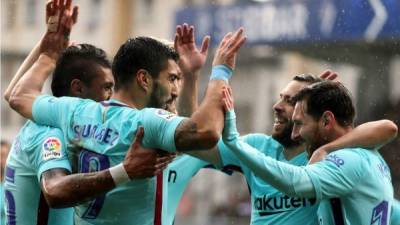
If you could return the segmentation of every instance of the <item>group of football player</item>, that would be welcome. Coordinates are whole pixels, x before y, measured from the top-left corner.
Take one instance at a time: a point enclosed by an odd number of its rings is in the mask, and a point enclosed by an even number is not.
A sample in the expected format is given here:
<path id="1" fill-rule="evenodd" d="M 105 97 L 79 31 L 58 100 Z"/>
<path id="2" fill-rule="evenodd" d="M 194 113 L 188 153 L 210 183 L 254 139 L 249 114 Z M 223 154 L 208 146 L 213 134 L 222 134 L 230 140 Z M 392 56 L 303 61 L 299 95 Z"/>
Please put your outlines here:
<path id="1" fill-rule="evenodd" d="M 111 62 L 103 50 L 90 44 L 74 44 L 69 41 L 70 33 L 77 21 L 79 9 L 71 0 L 51 0 L 46 5 L 46 32 L 18 69 L 4 94 L 11 108 L 28 119 L 13 142 L 6 164 L 4 179 L 5 218 L 8 225 L 29 224 L 70 225 L 104 224 L 121 225 L 172 225 L 180 199 L 191 178 L 202 168 L 209 168 L 226 173 L 241 172 L 249 185 L 252 209 L 250 223 L 254 225 L 269 224 L 377 224 L 381 225 L 400 224 L 400 205 L 394 197 L 389 168 L 379 153 L 379 148 L 397 137 L 397 126 L 389 120 L 373 121 L 354 127 L 355 108 L 349 91 L 338 80 L 338 74 L 328 70 L 317 76 L 305 74 L 297 75 L 285 86 L 273 107 L 274 119 L 271 135 L 256 133 L 240 136 L 236 127 L 233 92 L 228 82 L 232 79 L 239 50 L 246 41 L 244 27 L 226 34 L 216 48 L 212 64 L 212 70 L 203 100 L 198 103 L 198 79 L 207 58 L 210 41 L 210 36 L 205 36 L 199 49 L 195 42 L 194 27 L 187 24 L 177 25 L 173 44 L 155 38 L 143 36 L 130 38 L 122 44 Z M 44 83 L 51 74 L 51 95 L 41 93 Z"/>

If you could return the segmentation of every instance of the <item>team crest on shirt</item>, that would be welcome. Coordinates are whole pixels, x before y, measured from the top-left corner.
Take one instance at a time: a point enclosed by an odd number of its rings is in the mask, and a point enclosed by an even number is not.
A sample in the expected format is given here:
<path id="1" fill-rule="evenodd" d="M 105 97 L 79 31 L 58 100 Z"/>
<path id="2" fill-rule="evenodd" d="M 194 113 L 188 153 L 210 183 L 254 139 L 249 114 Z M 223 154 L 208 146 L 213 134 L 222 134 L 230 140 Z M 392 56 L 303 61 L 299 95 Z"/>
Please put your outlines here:
<path id="1" fill-rule="evenodd" d="M 170 112 L 162 109 L 158 109 L 157 111 L 156 109 L 156 115 L 164 119 L 169 121 L 170 120 L 175 117 L 176 117 L 176 114 Z"/>
<path id="2" fill-rule="evenodd" d="M 46 160 L 57 158 L 61 158 L 62 154 L 61 152 L 62 148 L 61 142 L 58 138 L 54 137 L 49 137 L 51 138 L 47 138 L 43 143 L 42 148 L 42 157 L 45 161 Z"/>

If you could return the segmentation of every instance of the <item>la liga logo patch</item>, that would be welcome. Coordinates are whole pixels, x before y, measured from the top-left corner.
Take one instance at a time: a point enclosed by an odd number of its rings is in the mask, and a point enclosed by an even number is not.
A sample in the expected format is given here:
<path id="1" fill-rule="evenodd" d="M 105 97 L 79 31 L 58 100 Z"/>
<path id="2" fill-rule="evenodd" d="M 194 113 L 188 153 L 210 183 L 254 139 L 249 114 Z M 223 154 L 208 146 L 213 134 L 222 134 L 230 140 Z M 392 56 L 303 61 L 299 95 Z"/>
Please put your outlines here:
<path id="1" fill-rule="evenodd" d="M 62 146 L 61 141 L 57 138 L 53 137 L 49 137 L 51 138 L 47 138 L 43 143 L 42 148 L 42 156 L 44 160 L 47 160 L 57 158 L 61 158 L 62 154 L 61 155 Z"/>
<path id="2" fill-rule="evenodd" d="M 164 119 L 169 121 L 170 120 L 176 116 L 176 114 L 170 112 L 162 109 L 157 109 L 156 111 L 156 115 Z"/>

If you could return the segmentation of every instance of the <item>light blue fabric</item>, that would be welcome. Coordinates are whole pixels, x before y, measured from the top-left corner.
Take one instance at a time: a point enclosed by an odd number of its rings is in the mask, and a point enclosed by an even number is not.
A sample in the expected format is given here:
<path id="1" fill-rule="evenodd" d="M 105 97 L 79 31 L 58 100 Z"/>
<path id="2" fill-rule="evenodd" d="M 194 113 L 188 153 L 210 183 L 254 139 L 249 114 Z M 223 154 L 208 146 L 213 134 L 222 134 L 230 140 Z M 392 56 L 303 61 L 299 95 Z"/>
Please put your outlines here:
<path id="1" fill-rule="evenodd" d="M 217 65 L 219 66 L 214 66 L 212 69 L 212 74 L 211 72 L 210 80 L 222 80 L 226 82 L 229 82 L 229 80 L 231 77 L 233 73 L 232 69 L 224 65 Z"/>
<path id="2" fill-rule="evenodd" d="M 6 166 L 4 187 L 6 199 L 6 217 L 9 224 L 36 224 L 39 206 L 40 194 L 41 196 L 40 182 L 41 174 L 48 169 L 61 168 L 71 171 L 71 169 L 65 147 L 64 139 L 61 130 L 45 126 L 41 126 L 36 124 L 29 120 L 20 131 L 17 137 L 13 143 L 7 161 Z M 64 209 L 50 209 L 48 217 L 48 225 L 73 225 L 73 208 L 66 208 Z"/>
<path id="3" fill-rule="evenodd" d="M 219 141 L 218 148 L 225 169 L 242 170 L 250 189 L 252 206 L 251 225 L 262 225 L 266 224 L 273 225 L 293 225 L 301 224 L 314 225 L 318 224 L 316 211 L 318 206 L 315 199 L 302 197 L 290 196 L 275 188 L 271 183 L 267 182 L 255 173 L 252 169 L 235 151 L 236 146 L 226 145 L 223 141 Z M 307 156 L 305 152 L 298 155 L 290 160 L 286 160 L 283 153 L 284 149 L 280 144 L 271 137 L 263 134 L 250 134 L 238 139 L 243 143 L 242 147 L 247 145 L 252 151 L 244 156 L 256 161 L 256 166 L 264 167 L 263 161 L 258 159 L 269 158 L 275 162 L 279 161 L 298 166 L 303 166 L 307 164 Z M 238 137 L 234 122 L 230 124 L 225 124 L 224 136 L 231 136 L 230 140 L 234 141 Z M 234 114 L 230 112 L 225 119 L 230 120 L 235 120 Z"/>
<path id="4" fill-rule="evenodd" d="M 72 154 L 75 159 L 78 172 L 87 172 L 103 170 L 122 162 L 128 149 L 132 142 L 139 126 L 144 126 L 144 135 L 142 143 L 145 147 L 151 147 L 172 152 L 176 151 L 174 138 L 176 128 L 184 118 L 160 109 L 154 109 L 148 108 L 141 110 L 132 109 L 115 100 L 106 101 L 101 104 L 94 101 L 68 97 L 59 98 L 43 95 L 35 100 L 33 108 L 33 117 L 36 122 L 58 127 L 64 132 L 65 138 L 70 147 L 75 150 Z M 134 180 L 121 185 L 109 192 L 104 196 L 99 197 L 94 200 L 75 207 L 75 223 L 80 224 L 104 224 L 117 225 L 134 224 L 149 225 L 154 223 L 156 178 Z"/>

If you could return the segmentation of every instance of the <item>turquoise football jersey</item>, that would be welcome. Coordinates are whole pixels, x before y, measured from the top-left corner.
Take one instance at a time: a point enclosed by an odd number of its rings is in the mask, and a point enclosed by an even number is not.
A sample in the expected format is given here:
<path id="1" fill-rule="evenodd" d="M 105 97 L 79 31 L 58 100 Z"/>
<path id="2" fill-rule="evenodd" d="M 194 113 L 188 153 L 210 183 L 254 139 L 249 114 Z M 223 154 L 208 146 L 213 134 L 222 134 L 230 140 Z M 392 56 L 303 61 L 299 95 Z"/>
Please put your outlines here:
<path id="1" fill-rule="evenodd" d="M 319 224 L 324 225 L 345 224 L 349 225 L 358 224 L 389 225 L 393 198 L 393 190 L 389 168 L 377 150 L 375 151 L 358 148 L 347 148 L 329 154 L 325 160 L 310 166 L 305 167 L 307 173 L 313 183 L 317 199 L 321 203 L 318 210 Z"/>
<path id="2" fill-rule="evenodd" d="M 78 158 L 77 165 L 79 172 L 89 172 L 103 170 L 122 162 L 128 149 L 132 142 L 139 126 L 144 126 L 144 135 L 142 143 L 145 147 L 149 147 L 172 151 L 176 151 L 174 137 L 176 128 L 184 118 L 160 109 L 147 108 L 142 110 L 133 109 L 115 100 L 98 103 L 91 100 L 66 97 L 58 98 L 46 95 L 42 95 L 35 100 L 33 108 L 33 117 L 36 122 L 60 128 L 64 133 L 66 141 L 71 149 L 76 149 L 77 146 L 81 147 L 80 151 L 73 151 L 74 158 Z M 102 224 L 123 225 L 128 224 L 149 225 L 154 223 L 156 192 L 156 187 L 163 184 L 157 183 L 155 177 L 146 179 L 139 179 L 124 183 L 106 194 L 84 204 L 75 207 L 74 219 L 77 224 Z"/>
<path id="3" fill-rule="evenodd" d="M 34 225 L 39 221 L 46 221 L 48 225 L 73 225 L 73 208 L 57 209 L 49 209 L 43 196 L 41 196 L 40 181 L 41 175 L 44 171 L 55 168 L 62 168 L 69 171 L 71 170 L 65 149 L 63 134 L 61 130 L 45 126 L 41 126 L 36 124 L 29 120 L 21 129 L 12 145 L 6 164 L 4 188 L 5 195 L 6 215 L 7 224 L 14 225 L 22 224 L 27 225 L 31 224 Z"/>
<path id="4" fill-rule="evenodd" d="M 242 171 L 245 177 L 249 187 L 251 196 L 251 203 L 252 207 L 251 220 L 252 225 L 262 225 L 267 224 L 272 225 L 277 224 L 281 225 L 314 224 L 318 224 L 317 217 L 317 211 L 318 205 L 315 199 L 302 198 L 296 197 L 290 197 L 263 181 L 258 177 L 246 166 L 239 161 L 239 160 L 221 140 L 218 144 L 218 148 L 225 169 L 238 170 Z M 271 137 L 263 134 L 250 134 L 241 138 L 242 140 L 266 155 L 280 161 L 289 163 L 298 166 L 305 166 L 308 161 L 306 152 L 300 154 L 287 162 L 283 154 L 284 147 Z"/>
<path id="5" fill-rule="evenodd" d="M 162 225 L 173 225 L 175 217 L 176 211 L 178 207 L 180 200 L 188 184 L 191 179 L 200 169 L 205 168 L 214 168 L 209 163 L 191 156 L 187 155 L 180 155 L 171 163 L 168 166 L 163 172 L 162 177 L 163 181 L 162 208 Z M 156 179 L 161 179 L 159 175 Z"/>
<path id="6" fill-rule="evenodd" d="M 251 220 L 251 225 L 296 225 L 300 224 L 305 225 L 313 225 L 318 224 L 317 215 L 317 211 L 318 205 L 315 199 L 302 198 L 298 197 L 290 197 L 263 181 L 258 177 L 246 166 L 239 161 L 239 160 L 224 143 L 220 140 L 218 147 L 224 167 L 225 169 L 238 170 L 242 171 L 250 188 L 252 209 Z M 306 153 L 302 153 L 288 161 L 284 157 L 283 152 L 284 148 L 276 141 L 272 137 L 262 134 L 250 134 L 241 138 L 242 140 L 267 156 L 277 160 L 298 166 L 302 166 L 306 165 L 308 161 Z"/>
<path id="7" fill-rule="evenodd" d="M 390 220 L 390 224 L 393 225 L 400 225 L 400 202 L 398 200 L 394 200 L 393 203 L 392 207 L 392 211 Z"/>
<path id="8" fill-rule="evenodd" d="M 4 201 L 4 194 L 3 185 L 3 181 L 0 181 L 0 223 L 1 225 L 5 225 L 5 215 L 4 206 L 5 208 Z"/>

